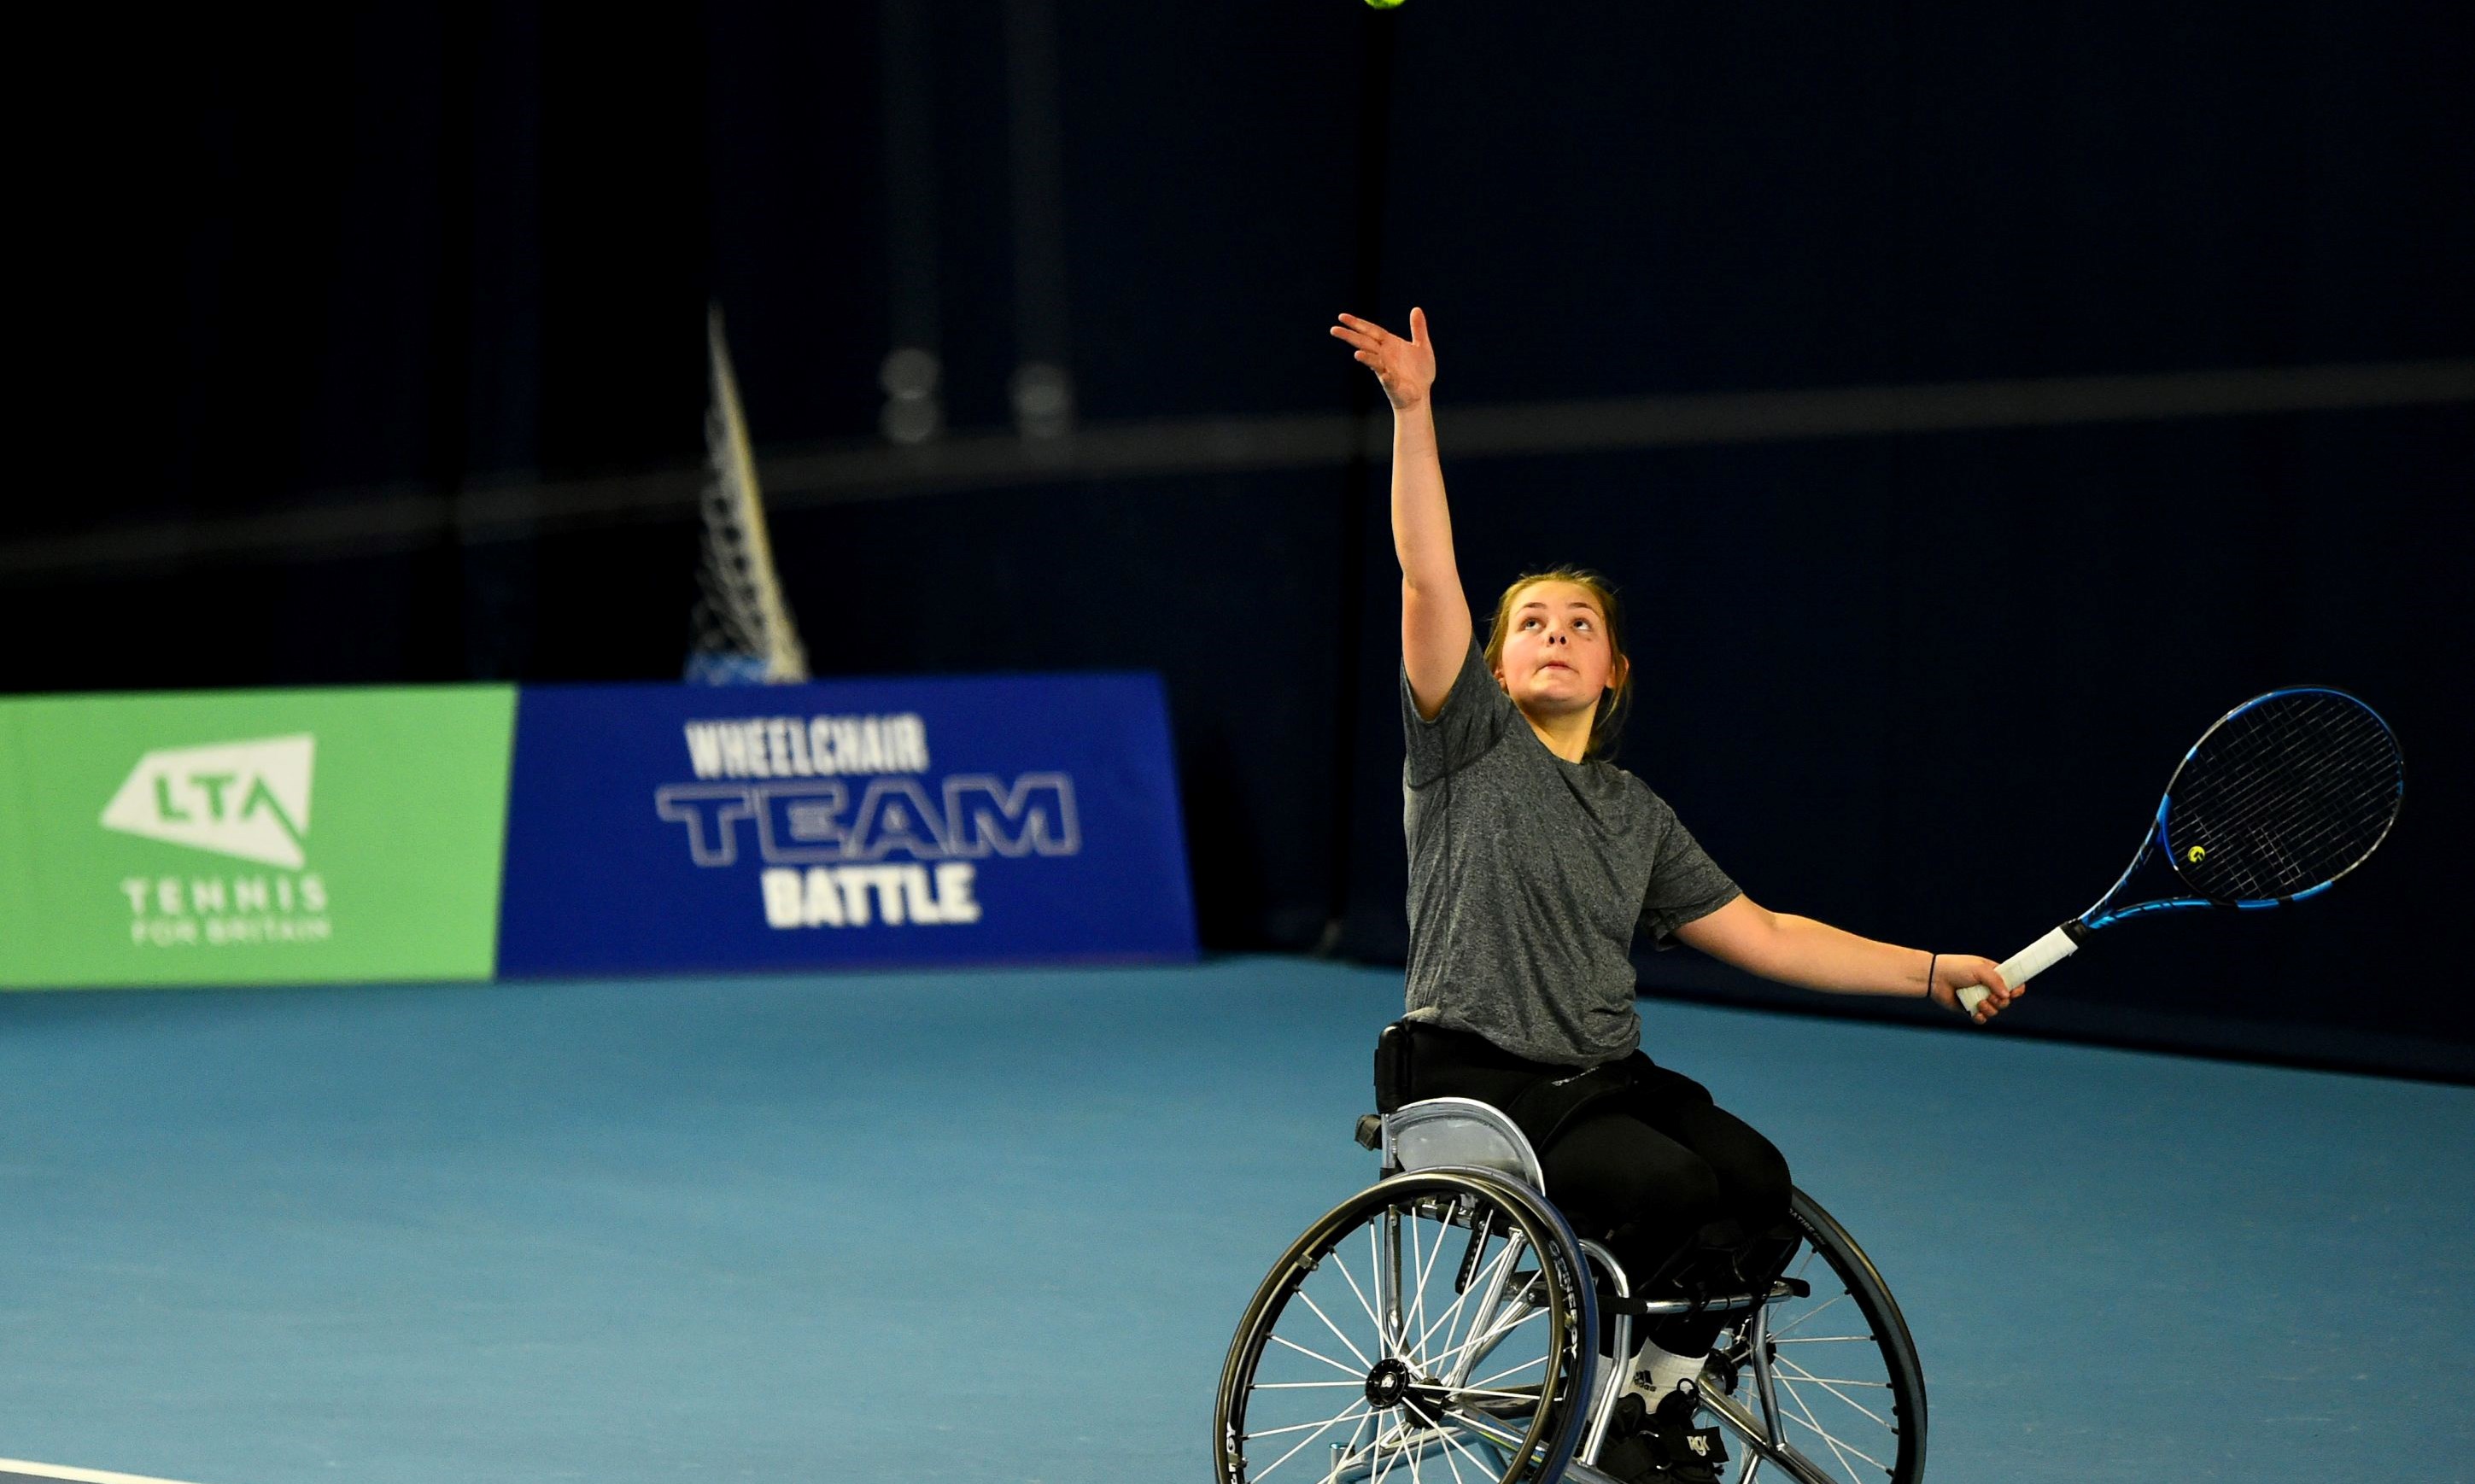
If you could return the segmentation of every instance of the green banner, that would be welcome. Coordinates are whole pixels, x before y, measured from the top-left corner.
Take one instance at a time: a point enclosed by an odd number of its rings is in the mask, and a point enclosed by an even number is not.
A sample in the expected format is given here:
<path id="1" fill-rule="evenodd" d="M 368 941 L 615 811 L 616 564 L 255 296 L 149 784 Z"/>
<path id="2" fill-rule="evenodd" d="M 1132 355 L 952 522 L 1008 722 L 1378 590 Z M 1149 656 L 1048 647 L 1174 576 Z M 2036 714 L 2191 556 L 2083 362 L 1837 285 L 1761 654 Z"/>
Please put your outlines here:
<path id="1" fill-rule="evenodd" d="M 486 978 L 493 972 L 514 709 L 512 686 L 0 698 L 0 988 Z"/>

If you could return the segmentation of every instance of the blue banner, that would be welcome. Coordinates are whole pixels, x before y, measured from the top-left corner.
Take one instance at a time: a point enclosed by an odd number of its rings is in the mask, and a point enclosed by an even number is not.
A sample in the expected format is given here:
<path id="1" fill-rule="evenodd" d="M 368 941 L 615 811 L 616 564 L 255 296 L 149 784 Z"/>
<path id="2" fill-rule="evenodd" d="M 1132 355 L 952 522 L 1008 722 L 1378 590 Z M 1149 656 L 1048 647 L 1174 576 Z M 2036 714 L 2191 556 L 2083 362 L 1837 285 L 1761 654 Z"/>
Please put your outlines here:
<path id="1" fill-rule="evenodd" d="M 1061 961 L 1192 960 L 1197 949 L 1164 692 L 1151 674 L 893 679 L 747 688 L 639 685 L 523 688 L 519 695 L 499 953 L 502 976 Z"/>

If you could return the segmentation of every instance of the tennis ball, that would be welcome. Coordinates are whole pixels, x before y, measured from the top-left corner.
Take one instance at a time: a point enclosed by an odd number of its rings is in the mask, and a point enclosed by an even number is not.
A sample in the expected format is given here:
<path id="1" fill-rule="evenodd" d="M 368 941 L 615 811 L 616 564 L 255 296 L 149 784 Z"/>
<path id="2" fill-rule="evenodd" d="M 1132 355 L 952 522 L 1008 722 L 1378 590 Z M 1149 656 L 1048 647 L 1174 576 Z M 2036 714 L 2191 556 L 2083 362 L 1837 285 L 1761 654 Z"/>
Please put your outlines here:
<path id="1" fill-rule="evenodd" d="M 1398 9 L 1406 0 L 1366 0 L 1366 4 L 1371 8 L 1382 10 Z"/>

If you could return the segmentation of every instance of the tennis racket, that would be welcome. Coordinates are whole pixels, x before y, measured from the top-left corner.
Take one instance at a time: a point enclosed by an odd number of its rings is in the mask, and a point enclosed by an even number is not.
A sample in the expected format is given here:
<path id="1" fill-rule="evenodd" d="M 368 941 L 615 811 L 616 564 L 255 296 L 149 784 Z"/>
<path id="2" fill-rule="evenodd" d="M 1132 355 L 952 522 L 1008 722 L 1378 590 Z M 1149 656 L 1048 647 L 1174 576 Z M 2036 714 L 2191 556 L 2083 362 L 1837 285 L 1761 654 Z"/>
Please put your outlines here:
<path id="1" fill-rule="evenodd" d="M 2143 915 L 2196 909 L 2261 910 L 2286 906 L 2320 893 L 2364 863 L 2389 834 L 2400 812 L 2404 784 L 2402 753 L 2390 729 L 2366 704 L 2345 693 L 2322 687 L 2295 687 L 2261 694 L 2224 715 L 2190 749 L 2170 779 L 2148 833 L 2123 874 L 2096 904 L 1998 965 L 2003 982 L 2015 988 L 2072 953 L 2095 932 Z M 2116 906 L 2151 853 L 2163 859 L 2189 893 Z M 1962 1005 L 1972 1015 L 1989 995 L 1982 986 L 1958 989 Z"/>

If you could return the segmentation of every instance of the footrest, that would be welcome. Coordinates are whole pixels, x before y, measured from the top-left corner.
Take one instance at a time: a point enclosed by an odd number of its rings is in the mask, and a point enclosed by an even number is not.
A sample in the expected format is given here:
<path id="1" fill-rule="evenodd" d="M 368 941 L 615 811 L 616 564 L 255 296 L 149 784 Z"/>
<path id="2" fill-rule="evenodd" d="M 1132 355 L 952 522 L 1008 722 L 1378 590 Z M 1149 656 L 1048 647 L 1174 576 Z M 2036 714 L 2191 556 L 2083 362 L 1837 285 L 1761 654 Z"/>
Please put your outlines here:
<path id="1" fill-rule="evenodd" d="M 1699 1312 L 1724 1312 L 1741 1310 L 1782 1299 L 1810 1297 L 1810 1284 L 1801 1278 L 1783 1277 L 1776 1281 L 1766 1293 L 1757 1297 L 1750 1294 L 1719 1295 L 1698 1300 L 1682 1299 L 1621 1298 L 1602 1292 L 1598 1303 L 1603 1312 L 1630 1317 L 1671 1316 Z"/>

